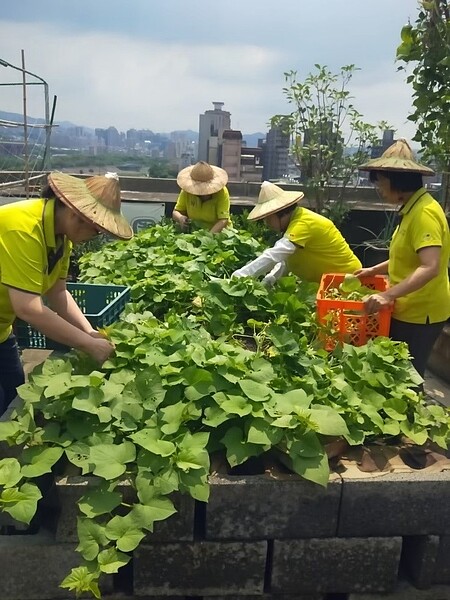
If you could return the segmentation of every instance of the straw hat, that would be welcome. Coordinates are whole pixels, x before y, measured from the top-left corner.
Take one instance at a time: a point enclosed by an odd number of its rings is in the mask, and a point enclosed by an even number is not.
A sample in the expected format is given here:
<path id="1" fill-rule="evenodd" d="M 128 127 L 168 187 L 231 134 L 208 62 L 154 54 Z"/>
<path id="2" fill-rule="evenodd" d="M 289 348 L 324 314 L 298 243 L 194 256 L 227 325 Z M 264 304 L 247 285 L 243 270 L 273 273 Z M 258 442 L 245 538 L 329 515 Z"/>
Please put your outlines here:
<path id="1" fill-rule="evenodd" d="M 122 239 L 132 239 L 133 231 L 125 217 L 121 214 L 120 207 L 121 202 L 120 193 L 119 179 L 116 173 L 108 173 L 104 176 L 93 176 L 84 180 L 73 176 L 58 172 L 51 172 L 48 177 L 48 182 L 55 194 L 60 200 L 84 219 L 97 226 L 106 233 Z"/>
<path id="2" fill-rule="evenodd" d="M 259 220 L 277 212 L 294 204 L 301 200 L 304 196 L 303 192 L 299 191 L 286 191 L 274 184 L 267 181 L 265 181 L 261 184 L 261 188 L 257 203 L 248 216 L 248 220 L 253 221 Z"/>
<path id="3" fill-rule="evenodd" d="M 210 165 L 204 161 L 200 161 L 194 165 L 184 168 L 178 173 L 177 182 L 181 189 L 189 193 L 196 195 L 209 195 L 219 191 L 227 184 L 228 178 L 227 172 L 219 167 Z"/>
<path id="4" fill-rule="evenodd" d="M 359 167 L 359 170 L 368 171 L 376 171 L 413 172 L 428 176 L 433 175 L 434 171 L 428 167 L 417 162 L 410 146 L 404 138 L 400 138 L 383 153 L 381 157 L 370 160 Z"/>

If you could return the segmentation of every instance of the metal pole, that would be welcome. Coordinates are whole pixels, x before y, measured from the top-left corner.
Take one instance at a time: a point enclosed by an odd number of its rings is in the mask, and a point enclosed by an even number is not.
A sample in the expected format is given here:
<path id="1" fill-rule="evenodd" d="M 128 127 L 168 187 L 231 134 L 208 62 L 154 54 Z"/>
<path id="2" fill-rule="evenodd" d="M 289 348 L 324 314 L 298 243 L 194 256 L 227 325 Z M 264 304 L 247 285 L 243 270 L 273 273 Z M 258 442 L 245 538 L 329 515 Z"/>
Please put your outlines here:
<path id="1" fill-rule="evenodd" d="M 24 147 L 25 167 L 24 171 L 25 185 L 25 190 L 26 198 L 29 199 L 29 161 L 28 150 L 27 117 L 27 108 L 26 85 L 26 78 L 25 63 L 24 50 L 21 50 L 22 66 L 23 90 L 23 102 L 24 124 Z"/>
<path id="2" fill-rule="evenodd" d="M 29 71 L 25 70 L 24 65 L 24 52 L 22 49 L 22 69 L 0 58 L 0 65 L 5 67 L 9 67 L 22 72 L 24 82 L 25 80 L 25 73 L 39 80 L 40 84 L 33 82 L 29 82 L 25 85 L 44 85 L 45 118 L 46 134 L 46 139 L 45 144 L 46 150 L 45 154 L 48 158 L 49 153 L 51 130 L 50 117 L 48 84 L 43 78 Z M 14 84 L 4 84 L 7 85 L 16 85 Z M 45 168 L 45 165 L 42 167 Z"/>

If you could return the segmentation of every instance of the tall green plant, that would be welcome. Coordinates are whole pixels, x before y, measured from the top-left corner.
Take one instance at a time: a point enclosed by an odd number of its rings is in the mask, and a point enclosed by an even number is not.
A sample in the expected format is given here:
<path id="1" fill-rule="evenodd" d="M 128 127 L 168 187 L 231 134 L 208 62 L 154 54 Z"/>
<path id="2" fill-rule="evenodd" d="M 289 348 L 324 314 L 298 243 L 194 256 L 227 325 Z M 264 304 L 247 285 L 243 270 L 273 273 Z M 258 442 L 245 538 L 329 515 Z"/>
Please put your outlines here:
<path id="1" fill-rule="evenodd" d="M 397 60 L 414 64 L 412 71 L 405 80 L 413 86 L 413 109 L 408 118 L 416 124 L 417 131 L 413 139 L 421 144 L 424 158 L 434 162 L 438 170 L 443 173 L 443 181 L 441 202 L 447 210 L 450 206 L 450 27 L 450 5 L 448 0 L 424 0 L 419 2 L 419 12 L 414 24 L 409 23 L 401 29 L 401 43 L 397 49 Z"/>
<path id="2" fill-rule="evenodd" d="M 291 149 L 302 173 L 302 179 L 316 211 L 329 217 L 339 224 L 348 209 L 345 200 L 345 192 L 348 185 L 356 184 L 359 165 L 370 157 L 369 149 L 377 140 L 377 128 L 387 128 L 386 123 L 382 122 L 377 126 L 366 123 L 354 106 L 348 87 L 356 68 L 353 64 L 341 67 L 339 74 L 332 73 L 327 67 L 316 64 L 314 72 L 307 75 L 304 81 L 299 81 L 296 70 L 284 73 L 286 84 L 282 91 L 293 109 L 289 115 L 276 115 L 271 119 L 272 125 L 280 126 L 291 134 L 293 141 Z"/>

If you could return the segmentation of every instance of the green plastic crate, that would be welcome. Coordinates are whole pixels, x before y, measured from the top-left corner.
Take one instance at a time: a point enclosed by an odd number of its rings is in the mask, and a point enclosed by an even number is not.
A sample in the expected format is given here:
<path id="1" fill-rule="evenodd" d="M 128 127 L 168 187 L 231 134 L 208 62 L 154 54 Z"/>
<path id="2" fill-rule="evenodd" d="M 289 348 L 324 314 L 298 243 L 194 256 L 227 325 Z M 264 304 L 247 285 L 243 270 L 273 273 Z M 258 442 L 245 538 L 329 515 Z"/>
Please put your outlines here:
<path id="1" fill-rule="evenodd" d="M 130 297 L 130 290 L 127 286 L 90 284 L 84 283 L 73 283 L 67 282 L 67 288 L 86 317 L 94 328 L 102 328 L 116 321 L 119 317 Z M 27 323 L 17 318 L 14 325 L 14 331 L 19 347 L 37 349 L 62 349 L 67 348 L 47 337 Z"/>

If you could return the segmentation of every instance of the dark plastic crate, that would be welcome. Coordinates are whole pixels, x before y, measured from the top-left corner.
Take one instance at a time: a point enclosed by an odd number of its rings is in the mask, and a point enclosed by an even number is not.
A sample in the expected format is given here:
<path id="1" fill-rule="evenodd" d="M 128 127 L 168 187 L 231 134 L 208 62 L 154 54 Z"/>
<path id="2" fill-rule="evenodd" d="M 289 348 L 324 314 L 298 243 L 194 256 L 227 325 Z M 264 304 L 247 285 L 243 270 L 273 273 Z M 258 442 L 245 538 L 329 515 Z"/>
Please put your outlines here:
<path id="1" fill-rule="evenodd" d="M 73 283 L 67 282 L 67 288 L 94 329 L 104 327 L 116 321 L 119 317 L 130 297 L 130 290 L 127 286 L 90 284 L 84 283 Z M 24 321 L 16 319 L 14 326 L 14 330 L 19 347 L 37 349 L 62 349 L 66 347 L 50 339 Z"/>

